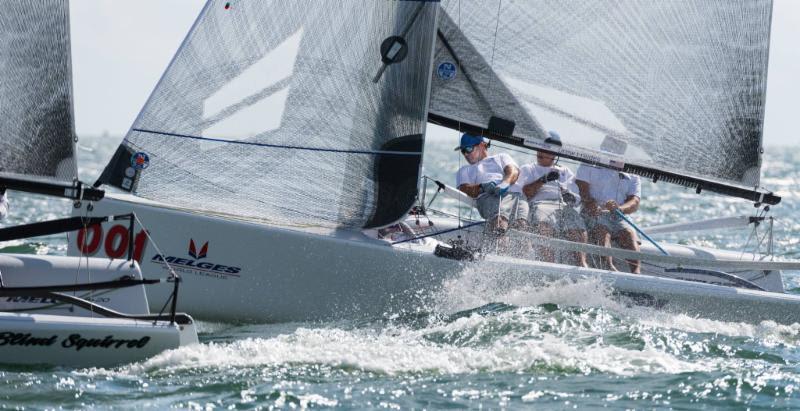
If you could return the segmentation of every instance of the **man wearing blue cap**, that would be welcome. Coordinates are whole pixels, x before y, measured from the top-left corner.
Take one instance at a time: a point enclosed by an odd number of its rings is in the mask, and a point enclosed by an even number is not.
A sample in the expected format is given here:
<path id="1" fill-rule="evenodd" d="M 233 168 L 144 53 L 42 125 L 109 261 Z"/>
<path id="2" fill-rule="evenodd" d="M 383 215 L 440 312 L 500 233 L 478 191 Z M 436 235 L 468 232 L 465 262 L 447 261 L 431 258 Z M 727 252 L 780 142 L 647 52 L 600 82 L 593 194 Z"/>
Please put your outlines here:
<path id="1" fill-rule="evenodd" d="M 487 150 L 490 143 L 485 138 L 465 133 L 461 138 L 460 145 L 454 149 L 460 151 L 469 164 L 459 168 L 457 175 L 457 188 L 476 200 L 476 205 L 481 216 L 488 221 L 487 229 L 497 234 L 503 234 L 510 226 L 527 227 L 528 206 L 522 195 L 522 187 L 516 184 L 519 174 L 519 169 L 516 163 L 508 154 L 502 153 L 490 157 Z"/>

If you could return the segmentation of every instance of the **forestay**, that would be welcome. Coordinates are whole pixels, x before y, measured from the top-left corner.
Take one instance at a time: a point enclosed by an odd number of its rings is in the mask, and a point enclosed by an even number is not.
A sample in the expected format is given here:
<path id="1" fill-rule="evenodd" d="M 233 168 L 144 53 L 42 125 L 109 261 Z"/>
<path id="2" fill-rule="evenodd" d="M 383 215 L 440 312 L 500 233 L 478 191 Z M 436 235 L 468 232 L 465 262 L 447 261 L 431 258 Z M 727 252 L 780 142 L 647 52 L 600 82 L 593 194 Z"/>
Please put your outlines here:
<path id="1" fill-rule="evenodd" d="M 595 159 L 604 136 L 613 135 L 628 143 L 620 161 L 636 165 L 677 175 L 698 177 L 708 181 L 753 189 L 759 185 L 771 9 L 771 0 L 673 0 L 669 1 L 607 0 L 527 1 L 499 0 L 473 1 L 445 0 L 442 4 L 431 94 L 430 114 L 452 123 L 486 128 L 491 115 L 516 122 L 514 136 L 525 140 L 529 146 L 541 146 L 544 130 L 557 130 L 565 141 L 564 152 L 572 152 L 579 158 Z M 457 67 L 449 71 L 448 62 Z"/>
<path id="2" fill-rule="evenodd" d="M 0 178 L 10 178 L 36 182 L 67 184 L 72 185 L 77 176 L 77 167 L 75 159 L 75 138 L 72 105 L 69 16 L 67 0 L 9 0 L 3 2 L 0 11 L 0 114 Z"/>
<path id="3" fill-rule="evenodd" d="M 417 192 L 438 3 L 418 1 L 329 1 L 267 0 L 263 1 L 212 1 L 208 2 L 100 180 L 150 199 L 179 207 L 282 224 L 364 227 L 385 225 L 402 217 L 411 207 Z M 402 37 L 395 44 L 389 37 Z"/>

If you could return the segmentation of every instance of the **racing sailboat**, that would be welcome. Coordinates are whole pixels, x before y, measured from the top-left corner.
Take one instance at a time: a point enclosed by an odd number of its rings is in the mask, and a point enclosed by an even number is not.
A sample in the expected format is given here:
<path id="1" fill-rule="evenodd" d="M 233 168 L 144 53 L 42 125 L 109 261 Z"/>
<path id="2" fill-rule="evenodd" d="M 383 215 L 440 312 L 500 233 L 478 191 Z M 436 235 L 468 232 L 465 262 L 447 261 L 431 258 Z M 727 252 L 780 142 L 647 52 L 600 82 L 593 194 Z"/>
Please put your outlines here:
<path id="1" fill-rule="evenodd" d="M 459 248 L 453 240 L 469 232 L 463 222 L 433 217 L 420 200 L 422 150 L 427 122 L 480 135 L 524 149 L 545 151 L 566 158 L 691 188 L 750 201 L 760 207 L 777 204 L 781 198 L 760 186 L 761 151 L 772 1 L 687 0 L 672 2 L 523 2 L 481 1 L 332 2 L 271 0 L 259 2 L 209 0 L 96 185 L 112 186 L 120 191 L 74 211 L 79 214 L 134 212 L 148 225 L 162 252 L 143 242 L 136 246 L 140 264 L 149 269 L 177 268 L 187 280 L 181 307 L 208 319 L 286 321 L 375 314 L 426 303 L 434 289 L 476 264 L 489 264 L 516 279 L 542 285 L 557 279 L 600 279 L 625 300 L 666 310 L 728 320 L 800 322 L 800 296 L 784 293 L 781 270 L 800 268 L 800 264 L 764 256 L 665 244 L 669 257 L 644 244 L 640 254 L 524 234 L 527 242 L 657 263 L 658 269 L 641 275 L 575 267 Z M 82 251 L 101 255 L 125 233 L 124 227 L 107 224 L 84 232 L 94 246 Z M 627 143 L 623 154 L 609 154 L 597 149 L 607 134 Z M 556 146 L 544 141 L 548 128 L 575 137 L 571 144 Z M 428 215 L 432 222 L 422 229 L 402 221 Z M 406 238 L 386 236 L 397 226 Z M 457 191 L 438 183 L 441 190 L 458 197 Z M 69 252 L 77 255 L 78 243 L 71 243 Z"/>
<path id="2" fill-rule="evenodd" d="M 120 259 L 54 256 L 0 253 L 0 364 L 34 364 L 80 366 L 105 366 L 142 360 L 165 350 L 199 342 L 194 322 L 190 316 L 176 312 L 179 276 L 166 276 L 162 279 L 172 283 L 167 294 L 173 304 L 158 314 L 151 314 L 144 287 L 163 280 L 144 278 L 130 247 L 134 240 L 118 244 Z M 0 105 L 3 115 L 0 125 L 0 188 L 72 199 L 78 204 L 102 199 L 103 192 L 78 181 L 73 114 L 68 1 L 50 0 L 33 2 L 12 0 L 4 3 L 0 15 Z M 104 221 L 125 221 L 131 228 L 135 226 L 135 215 L 81 216 L 0 228 L 0 242 L 73 231 L 96 226 Z"/>

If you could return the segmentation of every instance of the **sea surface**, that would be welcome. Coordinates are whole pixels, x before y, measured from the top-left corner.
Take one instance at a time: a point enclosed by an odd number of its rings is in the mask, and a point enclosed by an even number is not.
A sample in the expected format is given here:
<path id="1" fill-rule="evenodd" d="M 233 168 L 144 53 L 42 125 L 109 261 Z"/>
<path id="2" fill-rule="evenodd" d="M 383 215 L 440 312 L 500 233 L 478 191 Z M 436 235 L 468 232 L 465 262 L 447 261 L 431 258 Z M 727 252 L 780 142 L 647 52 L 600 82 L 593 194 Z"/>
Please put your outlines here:
<path id="1" fill-rule="evenodd" d="M 723 322 L 623 307 L 610 298 L 607 288 L 591 280 L 536 289 L 493 290 L 492 280 L 503 273 L 473 266 L 435 292 L 433 306 L 408 307 L 403 314 L 391 314 L 367 320 L 278 324 L 235 324 L 199 323 L 201 344 L 164 353 L 144 362 L 109 368 L 0 367 L 0 407 L 22 409 L 89 408 L 265 409 L 270 408 L 431 409 L 471 408 L 504 409 L 637 409 L 800 408 L 800 324 Z M 762 184 L 784 197 L 768 214 L 775 217 L 774 248 L 776 255 L 800 259 L 800 147 L 772 147 L 765 152 Z M 633 216 L 642 226 L 733 215 L 751 215 L 758 211 L 749 203 L 663 184 L 644 183 L 642 209 Z M 4 224 L 17 224 L 67 216 L 71 203 L 11 191 L 12 215 Z M 739 250 L 759 244 L 764 251 L 769 238 L 747 232 L 722 230 L 660 237 L 669 241 Z M 453 151 L 456 135 L 431 139 L 426 145 L 425 174 L 452 183 L 461 158 Z M 84 181 L 93 182 L 121 139 L 108 136 L 82 139 L 79 144 L 80 175 Z M 66 237 L 53 236 L 1 244 L 3 252 L 66 255 Z M 786 289 L 800 293 L 800 273 L 785 273 Z M 509 150 L 519 163 L 533 161 L 532 154 Z"/>

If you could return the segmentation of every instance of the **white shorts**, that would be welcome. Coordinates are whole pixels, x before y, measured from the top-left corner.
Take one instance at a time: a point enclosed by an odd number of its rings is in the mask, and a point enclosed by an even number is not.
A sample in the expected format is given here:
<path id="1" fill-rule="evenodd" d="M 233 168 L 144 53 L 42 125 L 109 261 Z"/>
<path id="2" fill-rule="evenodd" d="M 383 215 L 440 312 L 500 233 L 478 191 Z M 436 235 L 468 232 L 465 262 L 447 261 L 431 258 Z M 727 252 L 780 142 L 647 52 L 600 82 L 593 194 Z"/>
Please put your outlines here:
<path id="1" fill-rule="evenodd" d="M 540 224 L 545 224 L 560 232 L 576 231 L 584 231 L 586 228 L 580 216 L 576 210 L 564 203 L 560 203 L 556 201 L 541 201 L 530 204 L 529 222 L 533 228 Z"/>
<path id="2" fill-rule="evenodd" d="M 512 222 L 519 220 L 523 220 L 527 221 L 529 211 L 528 204 L 523 198 L 520 193 L 508 193 L 502 197 L 502 203 L 499 196 L 488 194 L 483 195 L 476 200 L 476 205 L 482 218 L 489 220 L 499 215 Z"/>

